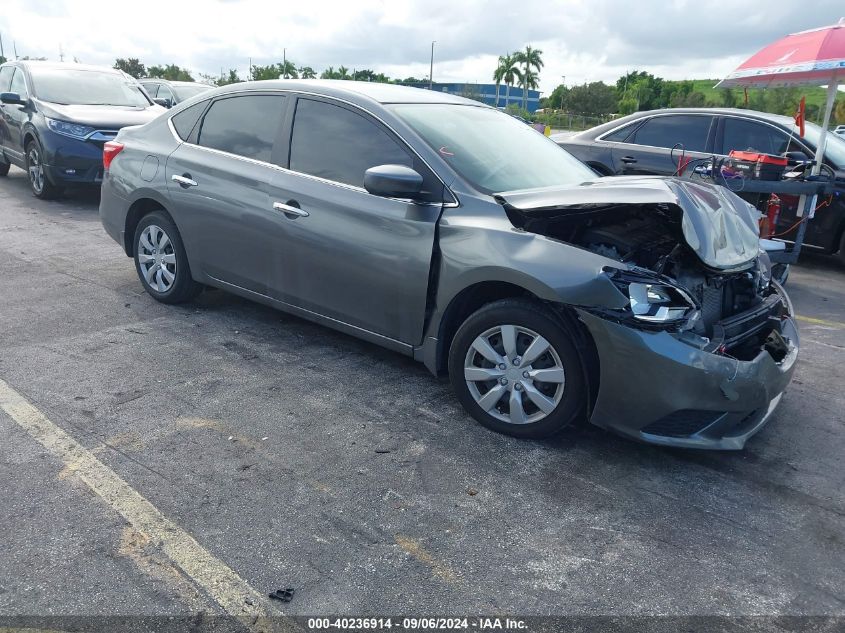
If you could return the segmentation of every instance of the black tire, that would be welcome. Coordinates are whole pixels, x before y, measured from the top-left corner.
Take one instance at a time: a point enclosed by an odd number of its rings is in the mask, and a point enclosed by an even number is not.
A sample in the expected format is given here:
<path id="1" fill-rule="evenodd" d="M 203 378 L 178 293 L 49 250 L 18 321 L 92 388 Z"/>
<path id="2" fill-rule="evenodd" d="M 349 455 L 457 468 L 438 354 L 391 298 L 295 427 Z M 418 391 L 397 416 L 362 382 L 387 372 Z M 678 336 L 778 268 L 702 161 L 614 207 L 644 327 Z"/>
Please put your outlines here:
<path id="1" fill-rule="evenodd" d="M 843 265 L 845 265 L 845 230 L 843 230 L 840 239 L 839 249 L 837 255 L 839 262 Z"/>
<path id="2" fill-rule="evenodd" d="M 61 196 L 63 192 L 62 188 L 57 186 L 52 183 L 43 168 L 43 149 L 37 139 L 29 142 L 26 147 L 26 154 L 25 163 L 27 174 L 32 192 L 37 198 L 44 200 L 50 200 Z M 40 177 L 33 175 L 32 167 L 36 166 L 40 168 Z"/>
<path id="3" fill-rule="evenodd" d="M 551 310 L 539 303 L 523 299 L 504 299 L 484 306 L 467 318 L 457 331 L 450 348 L 448 364 L 451 384 L 462 406 L 481 424 L 494 431 L 522 438 L 543 438 L 553 436 L 572 424 L 586 411 L 587 389 L 581 358 L 565 321 Z M 503 421 L 480 406 L 471 392 L 464 371 L 470 349 L 476 339 L 490 330 L 504 325 L 512 325 L 533 331 L 543 337 L 551 346 L 564 370 L 565 380 L 558 404 L 541 419 L 520 424 Z M 517 362 L 527 342 L 521 333 L 517 338 Z M 500 410 L 506 406 L 502 400 L 491 410 L 500 415 L 511 416 Z M 476 383 L 476 391 L 480 394 L 479 384 L 485 389 L 496 387 L 497 380 L 490 383 Z M 493 335 L 488 341 L 500 355 L 504 350 L 503 346 L 492 342 L 497 336 Z M 540 389 L 557 388 L 532 381 L 532 385 Z M 512 379 L 511 395 L 520 378 Z M 544 360 L 542 356 L 534 361 L 539 367 Z M 492 363 L 488 363 L 491 370 L 497 367 Z M 524 390 L 519 396 L 529 396 Z M 526 407 L 533 406 L 524 400 Z"/>
<path id="4" fill-rule="evenodd" d="M 10 170 L 11 164 L 7 162 L 0 156 L 0 177 L 7 176 Z"/>
<path id="5" fill-rule="evenodd" d="M 153 211 L 142 218 L 136 227 L 133 245 L 133 257 L 137 273 L 145 290 L 157 301 L 168 304 L 177 304 L 191 300 L 202 291 L 203 286 L 193 280 L 184 246 L 177 228 L 168 215 L 162 211 Z M 148 253 L 148 249 L 141 244 L 142 237 L 146 237 L 148 243 L 150 234 L 156 233 L 156 227 L 166 235 L 168 243 L 159 255 L 157 251 Z M 167 283 L 167 287 L 162 289 L 155 286 L 159 272 L 161 268 L 161 280 Z M 165 270 L 173 277 L 172 281 L 165 280 L 164 275 Z M 152 284 L 147 277 L 146 270 L 152 271 Z"/>

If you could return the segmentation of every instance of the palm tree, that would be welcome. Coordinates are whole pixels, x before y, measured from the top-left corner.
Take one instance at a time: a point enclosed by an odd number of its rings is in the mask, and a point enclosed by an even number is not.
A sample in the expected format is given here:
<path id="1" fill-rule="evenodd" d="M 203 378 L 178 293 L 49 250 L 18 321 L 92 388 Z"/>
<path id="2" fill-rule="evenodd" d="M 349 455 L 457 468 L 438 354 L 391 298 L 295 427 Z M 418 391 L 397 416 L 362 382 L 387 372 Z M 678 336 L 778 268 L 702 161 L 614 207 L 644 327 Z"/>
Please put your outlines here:
<path id="1" fill-rule="evenodd" d="M 301 79 L 313 79 L 317 77 L 316 73 L 312 67 L 308 66 L 304 66 L 298 69 Z"/>
<path id="2" fill-rule="evenodd" d="M 507 54 L 499 57 L 499 68 L 497 68 L 496 74 L 501 73 L 501 80 L 506 84 L 505 108 L 509 103 L 510 88 L 521 78 L 521 72 L 517 64 L 516 55 Z M 497 106 L 498 108 L 499 97 L 498 83 L 497 85 Z M 494 73 L 494 79 L 496 78 Z"/>
<path id="3" fill-rule="evenodd" d="M 531 70 L 533 68 L 539 73 L 544 64 L 542 60 L 542 50 L 532 48 L 531 45 L 527 45 L 524 51 L 521 51 L 515 54 L 516 61 L 523 65 L 522 83 L 527 85 L 526 78 L 533 74 Z M 527 88 L 523 85 L 523 109 L 527 109 Z M 536 88 L 537 84 L 537 76 L 535 73 L 532 87 Z"/>
<path id="4" fill-rule="evenodd" d="M 342 80 L 346 80 L 351 79 L 348 68 L 344 66 L 340 66 L 337 71 L 338 73 L 337 78 Z"/>
<path id="5" fill-rule="evenodd" d="M 498 60 L 498 64 L 493 74 L 493 78 L 496 84 L 496 88 L 495 107 L 499 107 L 500 86 L 504 76 L 505 68 L 505 62 L 509 55 L 505 55 L 503 56 L 499 56 Z"/>
<path id="6" fill-rule="evenodd" d="M 298 78 L 297 70 L 295 65 L 291 60 L 286 60 L 278 65 L 279 74 L 286 79 L 291 78 Z"/>

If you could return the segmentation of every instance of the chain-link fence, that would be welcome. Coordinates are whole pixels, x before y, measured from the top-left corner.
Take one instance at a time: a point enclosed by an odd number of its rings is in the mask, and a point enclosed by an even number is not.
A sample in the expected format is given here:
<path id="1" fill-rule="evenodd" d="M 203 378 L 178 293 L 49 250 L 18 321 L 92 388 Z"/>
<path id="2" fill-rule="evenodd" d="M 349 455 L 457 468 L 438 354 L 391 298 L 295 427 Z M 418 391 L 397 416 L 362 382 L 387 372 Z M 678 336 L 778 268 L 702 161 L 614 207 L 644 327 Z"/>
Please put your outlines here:
<path id="1" fill-rule="evenodd" d="M 541 112 L 533 114 L 533 122 L 550 126 L 554 130 L 559 130 L 582 131 L 614 119 L 614 115 L 606 115 L 602 116 L 578 114 L 559 111 L 552 111 L 548 112 Z"/>

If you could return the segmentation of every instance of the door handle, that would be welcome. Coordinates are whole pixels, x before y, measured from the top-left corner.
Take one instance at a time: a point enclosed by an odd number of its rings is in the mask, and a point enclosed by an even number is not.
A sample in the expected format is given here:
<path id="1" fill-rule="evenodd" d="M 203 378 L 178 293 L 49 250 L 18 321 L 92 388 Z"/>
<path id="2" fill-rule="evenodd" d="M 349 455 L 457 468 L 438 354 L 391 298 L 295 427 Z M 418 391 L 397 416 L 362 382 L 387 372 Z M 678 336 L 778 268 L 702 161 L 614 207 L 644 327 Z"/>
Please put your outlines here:
<path id="1" fill-rule="evenodd" d="M 277 201 L 273 203 L 273 209 L 284 213 L 288 216 L 298 217 L 308 217 L 310 214 L 299 207 Z"/>
<path id="2" fill-rule="evenodd" d="M 193 187 L 198 185 L 197 182 L 190 178 L 190 174 L 186 174 L 182 175 L 172 175 L 171 180 L 177 183 L 184 188 Z"/>
<path id="3" fill-rule="evenodd" d="M 624 156 L 620 158 L 621 162 L 628 164 L 632 164 L 637 162 L 637 159 L 632 156 Z"/>

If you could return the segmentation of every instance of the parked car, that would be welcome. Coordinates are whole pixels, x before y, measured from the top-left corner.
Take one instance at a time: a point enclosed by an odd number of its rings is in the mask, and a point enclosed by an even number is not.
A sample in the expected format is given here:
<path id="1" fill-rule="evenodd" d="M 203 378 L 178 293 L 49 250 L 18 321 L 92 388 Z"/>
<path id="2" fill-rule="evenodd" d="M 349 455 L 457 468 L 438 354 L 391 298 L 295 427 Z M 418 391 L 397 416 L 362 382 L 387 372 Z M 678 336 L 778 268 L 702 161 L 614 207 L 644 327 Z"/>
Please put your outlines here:
<path id="1" fill-rule="evenodd" d="M 841 136 L 845 136 L 845 125 L 839 125 L 832 131 L 837 134 Z"/>
<path id="2" fill-rule="evenodd" d="M 765 255 L 760 255 L 753 208 L 723 187 L 662 178 L 600 178 L 550 140 L 506 114 L 470 100 L 414 88 L 364 82 L 292 81 L 253 82 L 217 89 L 144 126 L 126 129 L 106 145 L 100 212 L 105 229 L 133 259 L 143 288 L 158 301 L 178 304 L 194 297 L 208 284 L 345 332 L 420 360 L 434 373 L 447 373 L 460 402 L 472 416 L 490 429 L 522 437 L 547 437 L 582 417 L 632 438 L 672 446 L 737 449 L 767 421 L 790 380 L 798 352 L 798 336 L 787 294 L 771 278 Z"/>
<path id="3" fill-rule="evenodd" d="M 154 101 L 160 105 L 169 108 L 188 99 L 211 89 L 213 87 L 206 84 L 195 82 L 173 81 L 155 78 L 144 78 L 139 80 L 140 84 Z"/>
<path id="4" fill-rule="evenodd" d="M 99 185 L 102 179 L 102 149 L 105 142 L 114 138 L 120 128 L 146 123 L 166 110 L 154 104 L 131 77 L 115 69 L 77 64 L 61 64 L 31 61 L 14 61 L 0 65 L 0 175 L 6 176 L 12 163 L 28 171 L 31 188 L 35 196 L 46 200 L 59 196 L 67 186 Z"/>
<path id="5" fill-rule="evenodd" d="M 744 109 L 684 108 L 639 112 L 593 128 L 572 136 L 554 138 L 562 147 L 603 175 L 672 175 L 677 171 L 682 146 L 686 158 L 705 158 L 712 155 L 725 156 L 732 150 L 753 149 L 764 153 L 777 154 L 796 152 L 809 159 L 814 156 L 821 128 L 810 122 L 806 122 L 804 138 L 799 137 L 792 118 Z M 845 263 L 845 197 L 841 192 L 807 224 L 804 245 L 829 254 L 838 253 L 841 260 Z M 828 134 L 824 161 L 835 173 L 845 193 L 845 139 Z M 783 197 L 785 204 L 778 223 L 776 233 L 783 233 L 782 239 L 791 242 L 797 230 L 796 221 L 797 197 Z"/>

